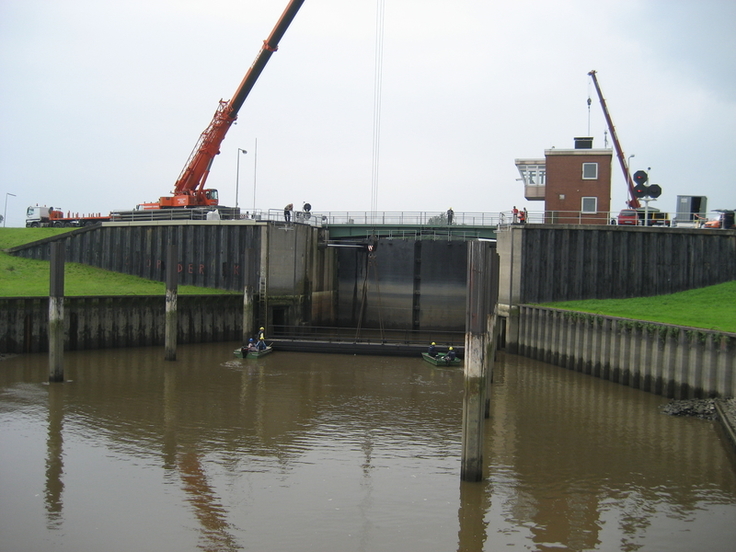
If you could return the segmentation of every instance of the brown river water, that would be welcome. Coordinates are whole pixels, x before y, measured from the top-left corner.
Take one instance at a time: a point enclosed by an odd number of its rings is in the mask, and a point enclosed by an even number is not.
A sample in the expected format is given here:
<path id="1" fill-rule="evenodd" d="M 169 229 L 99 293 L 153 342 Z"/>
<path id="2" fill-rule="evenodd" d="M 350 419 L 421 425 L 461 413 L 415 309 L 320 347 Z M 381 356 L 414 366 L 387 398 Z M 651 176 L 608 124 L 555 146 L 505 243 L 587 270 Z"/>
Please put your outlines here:
<path id="1" fill-rule="evenodd" d="M 48 358 L 44 355 L 23 355 L 0 361 L 0 551 L 275 551 L 481 551 L 514 550 L 733 551 L 736 540 L 736 464 L 716 422 L 666 416 L 659 409 L 667 399 L 517 356 L 499 354 L 485 438 L 484 482 L 460 482 L 460 448 L 463 370 L 433 367 L 419 359 L 277 352 L 258 360 L 234 359 L 233 343 L 179 346 L 176 361 L 166 362 L 162 347 L 66 353 L 64 384 L 48 384 Z"/>

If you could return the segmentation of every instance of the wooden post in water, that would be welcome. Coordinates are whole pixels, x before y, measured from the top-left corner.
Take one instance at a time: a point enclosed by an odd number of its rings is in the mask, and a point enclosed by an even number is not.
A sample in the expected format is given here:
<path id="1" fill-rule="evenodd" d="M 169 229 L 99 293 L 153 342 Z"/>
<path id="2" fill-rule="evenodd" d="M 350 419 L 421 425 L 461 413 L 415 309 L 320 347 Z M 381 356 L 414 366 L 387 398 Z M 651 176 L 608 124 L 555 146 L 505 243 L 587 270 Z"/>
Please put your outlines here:
<path id="1" fill-rule="evenodd" d="M 481 481 L 483 477 L 483 435 L 486 412 L 487 375 L 485 353 L 487 325 L 488 301 L 488 275 L 486 271 L 489 246 L 485 241 L 468 242 L 467 296 L 464 371 L 464 395 L 463 410 L 461 480 L 466 481 Z"/>
<path id="2" fill-rule="evenodd" d="M 64 277 L 65 255 L 65 241 L 59 241 L 51 243 L 50 268 L 49 307 L 49 331 L 48 335 L 49 343 L 49 382 L 64 382 L 64 376 Z"/>
<path id="3" fill-rule="evenodd" d="M 486 250 L 484 281 L 487 292 L 485 303 L 485 312 L 487 321 L 486 334 L 486 343 L 484 363 L 484 368 L 486 376 L 486 386 L 485 419 L 490 417 L 491 388 L 493 380 L 493 370 L 496 357 L 499 339 L 498 315 L 499 271 L 500 265 L 499 256 L 495 248 Z"/>
<path id="4" fill-rule="evenodd" d="M 252 248 L 246 248 L 244 258 L 244 266 L 243 270 L 245 283 L 244 287 L 243 306 L 243 319 L 242 323 L 243 331 L 243 336 L 242 340 L 243 344 L 247 344 L 249 337 L 253 336 L 255 327 L 254 318 L 254 291 L 253 287 L 250 283 L 250 275 L 252 274 L 251 265 L 254 259 L 254 252 Z"/>
<path id="5" fill-rule="evenodd" d="M 177 311 L 178 293 L 178 286 L 177 246 L 174 244 L 169 244 L 167 251 L 166 266 L 166 295 L 165 302 L 166 306 L 165 317 L 165 360 L 176 360 L 177 335 L 178 331 L 178 315 Z"/>

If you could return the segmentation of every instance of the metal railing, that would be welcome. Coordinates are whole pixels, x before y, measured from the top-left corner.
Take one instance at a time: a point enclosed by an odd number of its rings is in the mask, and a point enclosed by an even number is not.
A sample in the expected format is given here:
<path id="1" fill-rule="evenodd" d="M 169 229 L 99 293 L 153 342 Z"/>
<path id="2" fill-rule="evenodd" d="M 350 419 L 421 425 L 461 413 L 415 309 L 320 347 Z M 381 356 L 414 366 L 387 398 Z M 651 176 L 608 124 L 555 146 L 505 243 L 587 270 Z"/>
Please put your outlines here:
<path id="1" fill-rule="evenodd" d="M 364 225 L 419 226 L 439 226 L 448 225 L 447 213 L 434 211 L 360 211 L 314 212 L 292 211 L 289 215 L 289 221 L 323 226 L 334 225 Z M 463 213 L 454 213 L 451 225 L 490 226 L 498 226 L 500 215 L 497 213 L 465 212 Z M 256 213 L 255 219 L 259 220 L 280 221 L 286 222 L 284 210 L 270 209 L 264 213 Z"/>
<path id="2" fill-rule="evenodd" d="M 287 325 L 286 325 L 273 325 L 266 341 L 270 338 L 282 340 L 315 341 L 331 343 L 391 344 L 412 345 L 428 345 L 434 341 L 439 346 L 463 347 L 465 335 L 463 331 L 401 330 L 370 328 Z"/>
<path id="3" fill-rule="evenodd" d="M 445 211 L 334 211 L 322 212 L 290 211 L 288 221 L 283 209 L 253 210 L 238 213 L 234 208 L 221 208 L 221 220 L 248 220 L 306 224 L 319 227 L 332 225 L 355 226 L 399 226 L 437 229 L 443 227 L 452 228 L 453 235 L 457 235 L 460 227 L 488 227 L 503 230 L 518 224 L 564 224 L 585 225 L 618 224 L 619 211 L 588 213 L 580 211 L 519 211 L 515 213 L 511 210 L 496 212 L 454 212 L 450 223 Z M 192 210 L 175 210 L 163 209 L 159 210 L 118 213 L 111 218 L 115 221 L 158 221 L 188 219 L 205 220 L 210 218 L 206 209 Z M 658 226 L 702 227 L 705 220 L 719 220 L 721 212 L 711 212 L 703 217 L 695 217 L 691 220 L 677 219 L 674 215 L 665 222 L 657 223 Z M 411 233 L 416 233 L 421 230 L 406 230 Z"/>

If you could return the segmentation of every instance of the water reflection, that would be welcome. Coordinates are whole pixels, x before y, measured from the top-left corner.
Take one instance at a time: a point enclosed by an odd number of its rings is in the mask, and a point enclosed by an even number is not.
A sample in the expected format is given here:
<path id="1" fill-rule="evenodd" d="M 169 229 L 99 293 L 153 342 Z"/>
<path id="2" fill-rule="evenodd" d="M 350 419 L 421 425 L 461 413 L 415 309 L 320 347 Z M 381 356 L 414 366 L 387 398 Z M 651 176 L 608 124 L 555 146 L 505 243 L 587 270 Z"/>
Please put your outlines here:
<path id="1" fill-rule="evenodd" d="M 227 520 L 227 511 L 223 506 L 215 490 L 209 482 L 206 472 L 202 464 L 202 460 L 195 452 L 191 451 L 179 455 L 178 469 L 188 501 L 193 507 L 195 514 L 201 525 L 201 541 L 200 548 L 207 550 L 236 550 L 241 549 L 231 531 L 231 525 Z"/>
<path id="2" fill-rule="evenodd" d="M 432 367 L 418 359 L 277 353 L 256 361 L 231 359 L 232 345 L 181 346 L 175 362 L 163 362 L 163 351 L 157 348 L 71 353 L 65 359 L 68 383 L 45 385 L 47 358 L 39 354 L 17 357 L 0 363 L 0 464 L 4 491 L 0 497 L 0 529 L 6 549 L 54 550 L 59 548 L 125 550 L 137 547 L 160 550 L 490 550 L 511 546 L 534 550 L 690 550 L 694 542 L 707 539 L 709 550 L 730 550 L 736 493 L 732 461 L 711 422 L 665 417 L 657 409 L 664 399 L 615 384 L 502 353 L 496 368 L 484 452 L 486 478 L 481 483 L 460 483 L 460 429 L 463 381 L 461 371 Z M 40 505 L 45 521 L 43 529 L 35 523 Z"/>
<path id="3" fill-rule="evenodd" d="M 63 478 L 63 410 L 64 406 L 63 391 L 59 385 L 50 384 L 48 395 L 48 430 L 46 446 L 47 450 L 46 463 L 45 494 L 44 499 L 47 516 L 47 528 L 52 529 L 59 529 L 62 521 L 62 496 L 64 487 Z"/>
<path id="4" fill-rule="evenodd" d="M 704 441 L 703 432 L 712 423 L 691 419 L 676 419 L 655 413 L 662 399 L 602 380 L 532 362 L 533 370 L 520 369 L 525 360 L 508 356 L 499 380 L 494 386 L 492 402 L 493 412 L 489 442 L 490 463 L 493 467 L 491 495 L 504 497 L 505 516 L 530 530 L 533 540 L 540 549 L 567 547 L 577 550 L 599 549 L 605 532 L 619 534 L 618 550 L 630 550 L 661 546 L 661 540 L 652 541 L 653 524 L 661 524 L 663 516 L 674 526 L 700 518 L 703 501 L 733 505 L 734 473 L 725 448 L 718 443 L 715 431 L 711 442 Z"/>

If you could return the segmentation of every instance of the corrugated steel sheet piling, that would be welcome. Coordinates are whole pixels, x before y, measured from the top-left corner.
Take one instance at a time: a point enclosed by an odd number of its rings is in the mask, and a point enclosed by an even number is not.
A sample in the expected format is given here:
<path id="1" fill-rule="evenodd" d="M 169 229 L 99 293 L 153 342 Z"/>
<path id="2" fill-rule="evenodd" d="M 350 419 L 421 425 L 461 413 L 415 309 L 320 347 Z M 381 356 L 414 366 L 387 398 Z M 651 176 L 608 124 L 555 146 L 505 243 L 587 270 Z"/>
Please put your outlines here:
<path id="1" fill-rule="evenodd" d="M 494 312 L 496 295 L 492 285 L 496 281 L 494 259 L 495 255 L 488 242 L 468 242 L 467 298 L 464 370 L 465 376 L 463 413 L 461 479 L 465 481 L 481 481 L 483 477 L 483 442 L 484 420 L 489 411 L 488 390 L 495 346 L 489 336 L 489 331 L 493 325 L 489 320 L 489 313 Z M 490 341 L 491 346 L 486 349 Z"/>
<path id="2" fill-rule="evenodd" d="M 49 315 L 49 382 L 64 382 L 64 291 L 65 241 L 51 242 L 50 261 Z"/>
<path id="3" fill-rule="evenodd" d="M 166 296 L 165 301 L 166 305 L 165 328 L 165 360 L 176 361 L 176 356 L 178 325 L 178 315 L 177 311 L 178 293 L 178 277 L 177 246 L 174 244 L 169 244 L 167 249 L 166 266 Z"/>
<path id="4" fill-rule="evenodd" d="M 255 252 L 253 248 L 246 248 L 244 256 L 244 269 L 245 273 L 244 277 L 245 283 L 244 287 L 243 306 L 243 319 L 242 323 L 243 333 L 242 340 L 243 344 L 247 344 L 249 338 L 253 336 L 255 331 L 254 314 L 255 316 L 254 305 L 254 288 L 250 282 L 250 276 L 251 272 L 250 268 L 255 258 Z"/>

